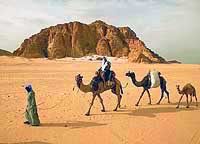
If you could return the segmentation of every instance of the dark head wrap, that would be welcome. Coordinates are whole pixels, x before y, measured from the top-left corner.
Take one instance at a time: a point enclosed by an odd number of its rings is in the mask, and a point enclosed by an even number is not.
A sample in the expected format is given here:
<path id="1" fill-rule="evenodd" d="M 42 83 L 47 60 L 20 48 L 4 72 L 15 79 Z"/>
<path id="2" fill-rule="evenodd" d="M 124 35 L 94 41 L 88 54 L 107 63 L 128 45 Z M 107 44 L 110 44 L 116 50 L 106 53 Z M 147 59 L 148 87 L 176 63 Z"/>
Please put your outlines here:
<path id="1" fill-rule="evenodd" d="M 32 86 L 30 85 L 28 85 L 24 88 L 28 91 L 26 92 L 31 92 L 32 90 Z"/>

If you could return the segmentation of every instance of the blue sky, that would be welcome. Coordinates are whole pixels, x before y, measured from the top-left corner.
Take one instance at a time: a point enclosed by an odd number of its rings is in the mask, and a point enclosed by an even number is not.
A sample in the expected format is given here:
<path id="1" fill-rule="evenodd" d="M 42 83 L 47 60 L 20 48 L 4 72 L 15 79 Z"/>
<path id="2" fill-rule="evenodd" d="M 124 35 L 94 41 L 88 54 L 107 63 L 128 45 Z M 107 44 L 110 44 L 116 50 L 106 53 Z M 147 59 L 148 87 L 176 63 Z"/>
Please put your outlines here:
<path id="1" fill-rule="evenodd" d="M 198 0 L 5 0 L 0 0 L 0 49 L 12 51 L 19 47 L 23 40 L 40 31 L 40 29 L 61 23 L 66 23 L 72 21 L 79 21 L 85 23 L 90 23 L 98 19 L 102 20 L 109 24 L 117 26 L 128 26 L 135 31 L 140 39 L 144 41 L 147 47 L 148 47 L 167 59 L 176 59 L 185 63 L 200 63 L 200 50 L 199 46 L 200 38 L 200 1 Z"/>

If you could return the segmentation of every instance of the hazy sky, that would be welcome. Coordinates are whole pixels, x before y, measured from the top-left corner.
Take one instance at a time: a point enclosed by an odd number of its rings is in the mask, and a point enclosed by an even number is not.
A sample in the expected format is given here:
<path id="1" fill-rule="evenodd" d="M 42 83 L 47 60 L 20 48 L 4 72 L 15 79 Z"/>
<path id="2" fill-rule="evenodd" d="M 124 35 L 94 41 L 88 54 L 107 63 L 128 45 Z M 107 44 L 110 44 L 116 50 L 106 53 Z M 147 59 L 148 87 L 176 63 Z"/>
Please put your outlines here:
<path id="1" fill-rule="evenodd" d="M 0 0 L 0 49 L 12 51 L 19 47 L 23 40 L 40 31 L 40 29 L 61 23 L 66 23 L 72 21 L 79 21 L 85 23 L 90 23 L 98 19 L 102 20 L 109 24 L 117 26 L 128 26 L 133 29 L 141 40 L 143 40 L 148 47 L 167 59 L 175 59 L 187 63 L 200 63 L 200 21 L 200 0 Z"/>

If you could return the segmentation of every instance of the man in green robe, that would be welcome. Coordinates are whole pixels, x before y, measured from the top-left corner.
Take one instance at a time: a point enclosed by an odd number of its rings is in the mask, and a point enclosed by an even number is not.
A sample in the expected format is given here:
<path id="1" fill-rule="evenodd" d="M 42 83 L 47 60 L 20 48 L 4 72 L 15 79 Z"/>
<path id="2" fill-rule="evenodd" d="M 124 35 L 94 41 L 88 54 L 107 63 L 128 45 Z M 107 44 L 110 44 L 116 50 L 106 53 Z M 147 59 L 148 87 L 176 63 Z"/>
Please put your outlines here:
<path id="1" fill-rule="evenodd" d="M 35 92 L 33 90 L 31 85 L 29 85 L 25 87 L 26 91 L 28 92 L 27 97 L 27 106 L 25 114 L 25 116 L 27 120 L 27 121 L 24 122 L 24 124 L 28 124 L 32 126 L 39 126 L 40 124 L 39 116 L 38 116 L 36 103 L 35 98 Z"/>

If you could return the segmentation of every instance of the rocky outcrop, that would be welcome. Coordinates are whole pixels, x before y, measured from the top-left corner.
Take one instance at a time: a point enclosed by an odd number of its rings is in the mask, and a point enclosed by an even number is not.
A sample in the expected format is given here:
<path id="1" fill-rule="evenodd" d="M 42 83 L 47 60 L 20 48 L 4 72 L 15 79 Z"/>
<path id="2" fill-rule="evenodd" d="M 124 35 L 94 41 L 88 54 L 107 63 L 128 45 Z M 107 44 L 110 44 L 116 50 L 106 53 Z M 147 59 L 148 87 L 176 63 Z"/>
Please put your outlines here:
<path id="1" fill-rule="evenodd" d="M 12 56 L 12 53 L 8 51 L 0 49 L 0 56 Z"/>
<path id="2" fill-rule="evenodd" d="M 117 27 L 109 25 L 102 21 L 96 21 L 88 25 L 78 22 L 72 22 L 64 24 L 61 24 L 44 29 L 39 32 L 39 33 L 32 36 L 28 39 L 25 39 L 19 48 L 15 51 L 13 55 L 26 57 L 31 58 L 45 57 L 52 58 L 75 57 L 81 57 L 87 55 L 95 54 L 99 55 L 119 57 L 126 56 L 129 60 L 131 62 L 158 63 L 166 63 L 165 59 L 159 56 L 146 47 L 144 43 L 137 37 L 135 32 L 128 27 Z"/>
<path id="3" fill-rule="evenodd" d="M 96 51 L 97 53 L 102 55 L 105 56 L 112 56 L 112 50 L 109 43 L 109 40 L 105 38 L 103 38 L 99 40 L 97 44 Z"/>
<path id="4" fill-rule="evenodd" d="M 171 60 L 167 62 L 170 64 L 181 64 L 181 62 L 176 60 Z"/>
<path id="5" fill-rule="evenodd" d="M 160 56 L 149 49 L 148 49 L 142 41 L 137 38 L 138 39 L 130 39 L 126 42 L 129 44 L 130 52 L 128 56 L 128 58 L 130 62 L 145 63 L 166 63 L 165 59 L 161 57 Z"/>

